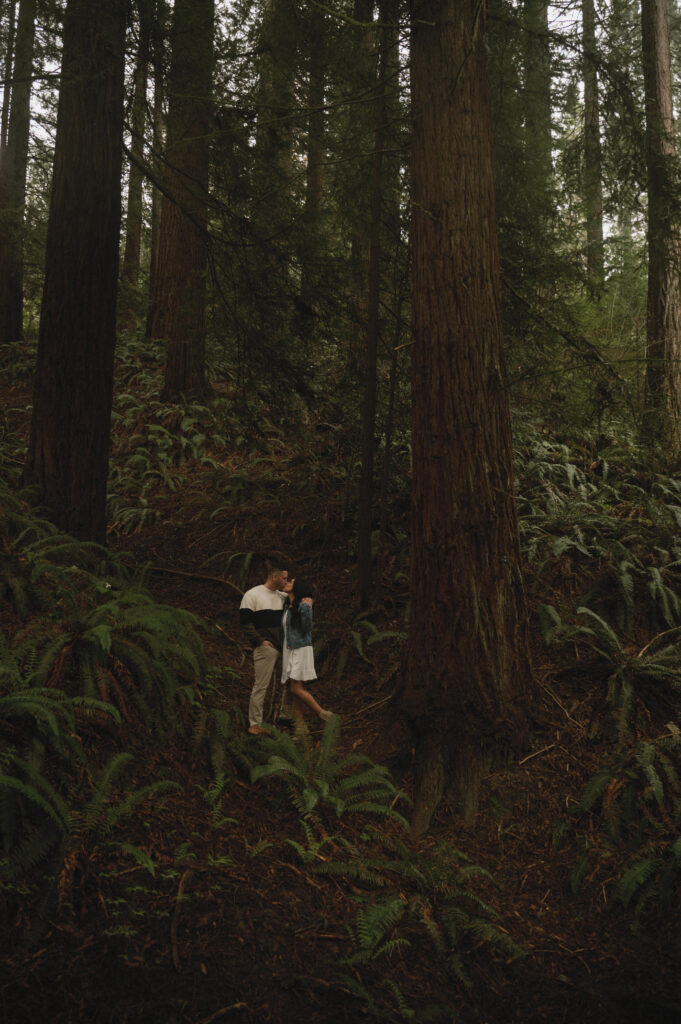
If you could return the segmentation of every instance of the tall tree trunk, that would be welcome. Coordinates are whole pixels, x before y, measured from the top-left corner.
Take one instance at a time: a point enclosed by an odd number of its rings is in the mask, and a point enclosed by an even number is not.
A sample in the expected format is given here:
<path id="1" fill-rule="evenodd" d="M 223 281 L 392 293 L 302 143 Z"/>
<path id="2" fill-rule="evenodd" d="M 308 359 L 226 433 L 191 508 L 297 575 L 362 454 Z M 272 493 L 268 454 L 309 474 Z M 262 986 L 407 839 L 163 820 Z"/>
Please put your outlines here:
<path id="1" fill-rule="evenodd" d="M 304 312 L 303 333 L 308 333 L 312 315 L 318 310 L 318 293 L 320 281 L 320 225 L 322 210 L 325 146 L 325 87 L 326 83 L 323 46 L 324 30 L 323 12 L 313 8 L 308 63 L 308 101 L 307 158 L 304 220 L 306 229 L 304 240 L 304 251 L 301 257 L 301 273 L 300 296 Z"/>
<path id="2" fill-rule="evenodd" d="M 105 542 L 105 506 L 114 359 L 121 194 L 125 25 L 126 0 L 68 0 L 64 19 L 63 50 L 54 163 L 31 430 L 24 480 L 36 487 L 39 502 L 46 507 L 55 523 L 77 537 Z"/>
<path id="3" fill-rule="evenodd" d="M 681 311 L 678 194 L 679 176 L 675 149 L 669 38 L 666 0 L 641 0 L 642 48 L 646 108 L 646 149 L 648 192 L 648 254 L 647 345 L 644 428 L 648 437 L 659 441 L 675 453 L 681 451 Z"/>
<path id="4" fill-rule="evenodd" d="M 389 41 L 386 32 L 381 31 L 379 46 L 379 67 L 376 96 L 374 104 L 375 114 L 374 149 L 372 163 L 370 217 L 366 344 L 365 353 L 362 446 L 362 462 L 358 506 L 358 586 L 360 607 L 366 607 L 369 602 L 373 578 L 372 547 L 376 410 L 377 398 L 377 359 L 380 324 L 379 319 L 383 161 L 386 124 L 386 71 Z M 386 3 L 381 3 L 380 20 L 384 23 Z"/>
<path id="5" fill-rule="evenodd" d="M 14 66 L 14 80 L 11 91 L 11 107 L 7 143 L 0 160 L 0 343 L 8 343 L 23 337 L 23 243 L 26 185 L 30 124 L 30 100 L 35 32 L 36 0 L 21 0 L 17 27 Z"/>
<path id="6" fill-rule="evenodd" d="M 0 152 L 6 147 L 8 139 L 8 132 L 11 98 L 12 65 L 14 53 L 14 38 L 16 22 L 16 0 L 9 0 L 8 13 L 7 47 L 4 64 L 4 82 L 2 110 L 0 116 Z"/>
<path id="7" fill-rule="evenodd" d="M 484 5 L 474 0 L 412 0 L 411 80 L 413 109 L 412 202 L 413 260 L 412 441 L 413 456 L 410 631 L 404 666 L 402 708 L 412 728 L 416 752 L 413 832 L 425 831 L 447 785 L 451 783 L 465 815 L 476 810 L 480 784 L 492 761 L 525 736 L 527 725 L 523 699 L 531 677 L 525 601 L 519 567 L 519 532 L 513 484 L 511 427 L 502 356 L 499 274 L 493 191 L 492 135 L 484 39 Z"/>
<path id="8" fill-rule="evenodd" d="M 298 215 L 294 198 L 294 184 L 297 169 L 293 149 L 293 113 L 297 108 L 294 86 L 298 62 L 299 37 L 297 5 L 291 0 L 265 0 L 260 32 L 259 80 L 257 93 L 258 119 L 256 135 L 257 195 L 256 223 L 262 240 L 266 244 L 265 271 L 268 276 L 275 275 L 271 285 L 283 285 L 280 295 L 287 294 L 290 259 L 288 241 L 293 223 Z"/>
<path id="9" fill-rule="evenodd" d="M 136 294 L 140 269 L 143 201 L 142 203 L 143 179 L 142 164 L 144 153 L 148 68 L 151 25 L 150 11 L 144 2 L 139 8 L 140 12 L 138 49 L 134 73 L 130 123 L 131 138 L 128 182 L 127 211 L 125 229 L 125 238 L 121 277 L 122 286 L 120 320 L 122 326 L 135 330 L 137 323 L 137 298 Z"/>
<path id="10" fill-rule="evenodd" d="M 164 147 L 165 54 L 165 48 L 168 11 L 166 0 L 157 0 L 156 15 L 152 23 L 151 44 L 152 49 L 154 92 L 152 123 L 151 163 L 153 172 L 154 182 L 160 182 L 163 175 L 162 155 Z M 162 193 L 156 184 L 152 184 L 151 221 L 149 252 L 149 286 L 147 316 L 145 334 L 147 341 L 151 341 L 153 337 L 152 333 L 156 317 L 154 304 L 156 300 L 157 292 L 159 257 L 159 245 Z"/>
<path id="11" fill-rule="evenodd" d="M 584 102 L 584 193 L 586 209 L 587 247 L 587 278 L 592 295 L 597 295 L 603 290 L 604 282 L 602 167 L 600 129 L 600 112 L 596 58 L 597 54 L 596 41 L 594 0 L 582 0 L 582 23 Z"/>
<path id="12" fill-rule="evenodd" d="M 551 60 L 548 24 L 548 0 L 523 0 L 525 30 L 524 77 L 524 189 L 526 197 L 525 220 L 521 229 L 524 246 L 524 275 L 534 285 L 544 263 L 546 248 L 551 246 L 550 236 L 555 208 L 553 193 L 551 79 Z"/>
<path id="13" fill-rule="evenodd" d="M 524 72 L 526 116 L 526 151 L 530 160 L 534 163 L 537 178 L 542 184 L 549 181 L 552 171 L 551 148 L 551 66 L 549 42 L 548 9 L 548 0 L 523 0 L 524 16 L 526 31 Z"/>
<path id="14" fill-rule="evenodd" d="M 385 536 L 388 517 L 388 502 L 392 465 L 392 449 L 395 421 L 395 411 L 400 349 L 402 333 L 402 311 L 407 293 L 409 272 L 409 261 L 404 264 L 404 275 L 396 281 L 394 294 L 395 316 L 393 343 L 390 362 L 388 404 L 384 432 L 385 440 L 381 470 L 379 509 L 379 537 Z M 382 579 L 382 566 L 379 565 L 378 580 Z M 400 262 L 398 250 L 395 260 L 396 265 Z"/>
<path id="15" fill-rule="evenodd" d="M 353 18 L 356 23 L 355 34 L 355 61 L 350 71 L 351 102 L 349 135 L 355 150 L 352 155 L 352 177 L 348 207 L 348 214 L 351 222 L 350 257 L 351 283 L 350 304 L 352 327 L 348 355 L 348 372 L 351 385 L 361 378 L 365 363 L 363 344 L 366 334 L 368 316 L 369 236 L 371 193 L 367 183 L 371 181 L 371 165 L 369 159 L 374 127 L 372 123 L 370 98 L 376 84 L 376 69 L 373 54 L 375 37 L 371 24 L 374 18 L 374 0 L 353 0 Z"/>
<path id="16" fill-rule="evenodd" d="M 153 338 L 164 340 L 166 347 L 164 398 L 173 399 L 188 393 L 203 395 L 208 391 L 205 372 L 206 294 L 208 256 L 207 219 L 209 159 L 209 135 L 211 128 L 214 11 L 214 0 L 177 0 L 173 14 L 164 182 L 155 295 L 152 302 L 154 317 L 151 333 Z"/>

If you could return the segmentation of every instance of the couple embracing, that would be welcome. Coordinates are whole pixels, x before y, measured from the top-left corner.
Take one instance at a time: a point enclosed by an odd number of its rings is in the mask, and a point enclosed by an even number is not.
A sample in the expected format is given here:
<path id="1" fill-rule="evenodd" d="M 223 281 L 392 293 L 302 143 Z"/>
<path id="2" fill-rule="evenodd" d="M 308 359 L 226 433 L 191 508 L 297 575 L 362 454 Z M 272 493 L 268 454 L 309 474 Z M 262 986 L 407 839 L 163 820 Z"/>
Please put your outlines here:
<path id="1" fill-rule="evenodd" d="M 297 729 L 303 729 L 303 709 L 308 705 L 324 722 L 331 717 L 332 712 L 321 708 L 312 695 L 305 688 L 304 684 L 317 678 L 315 669 L 311 635 L 313 616 L 313 592 L 309 582 L 289 578 L 288 570 L 274 569 L 269 571 L 265 583 L 250 589 L 244 594 L 240 607 L 240 624 L 253 649 L 254 669 L 254 683 L 249 704 L 249 734 L 258 735 L 268 732 L 263 726 L 263 708 L 268 687 L 278 659 L 282 659 L 281 679 L 283 687 L 288 682 L 292 699 L 292 709 Z"/>

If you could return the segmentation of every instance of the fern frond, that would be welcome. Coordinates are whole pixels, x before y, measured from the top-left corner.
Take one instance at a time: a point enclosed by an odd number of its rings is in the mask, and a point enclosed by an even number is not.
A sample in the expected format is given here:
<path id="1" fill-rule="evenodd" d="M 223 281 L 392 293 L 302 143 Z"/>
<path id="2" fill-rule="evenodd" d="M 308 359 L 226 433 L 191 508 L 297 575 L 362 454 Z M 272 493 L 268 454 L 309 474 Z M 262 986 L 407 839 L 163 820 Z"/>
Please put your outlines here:
<path id="1" fill-rule="evenodd" d="M 125 765 L 131 763 L 134 759 L 131 753 L 121 752 L 111 757 L 100 774 L 86 807 L 79 813 L 73 815 L 73 826 L 80 825 L 73 830 L 83 833 L 92 833 L 103 819 L 105 808 L 107 802 L 116 777 Z"/>
<path id="2" fill-rule="evenodd" d="M 641 889 L 646 886 L 660 866 L 661 862 L 660 858 L 645 858 L 635 864 L 626 871 L 618 883 L 616 890 L 616 897 L 625 907 L 629 906 L 633 898 L 639 894 Z"/>

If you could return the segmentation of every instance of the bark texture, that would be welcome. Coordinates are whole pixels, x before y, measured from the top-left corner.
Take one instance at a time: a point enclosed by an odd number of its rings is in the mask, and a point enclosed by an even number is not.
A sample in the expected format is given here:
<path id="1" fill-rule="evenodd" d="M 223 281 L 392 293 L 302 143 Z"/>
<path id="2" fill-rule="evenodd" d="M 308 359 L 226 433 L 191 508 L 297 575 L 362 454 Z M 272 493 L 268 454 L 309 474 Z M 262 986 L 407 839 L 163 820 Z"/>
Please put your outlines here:
<path id="1" fill-rule="evenodd" d="M 519 568 L 519 534 L 513 485 L 510 417 L 503 371 L 497 243 L 493 191 L 492 135 L 484 45 L 484 6 L 474 0 L 413 0 L 411 69 L 414 127 L 412 170 L 413 291 L 412 414 L 413 473 L 410 637 L 405 660 L 402 706 L 413 732 L 416 752 L 416 786 L 413 831 L 425 831 L 446 785 L 454 784 L 463 813 L 473 813 L 481 780 L 492 760 L 513 743 L 521 742 L 527 728 L 523 700 L 531 677 L 524 596 Z"/>
<path id="2" fill-rule="evenodd" d="M 105 541 L 105 506 L 113 375 L 121 198 L 125 8 L 124 0 L 68 0 L 64 23 L 62 69 L 50 210 L 46 248 L 46 269 L 40 324 L 31 431 L 25 476 L 57 525 L 79 538 Z"/>
<path id="3" fill-rule="evenodd" d="M 168 10 L 166 0 L 156 0 L 156 17 L 152 20 L 151 43 L 151 56 L 153 67 L 153 94 L 151 159 L 154 181 L 161 182 L 163 174 L 162 156 L 164 148 L 165 59 L 166 32 L 168 21 Z M 159 260 L 159 245 L 162 193 L 154 183 L 152 189 L 149 255 L 149 282 L 147 315 L 145 332 L 147 340 L 151 342 L 155 321 L 155 304 L 157 297 L 157 287 Z"/>
<path id="4" fill-rule="evenodd" d="M 587 248 L 587 276 L 592 295 L 601 292 L 604 284 L 603 214 L 602 181 L 602 160 L 600 130 L 600 111 L 598 83 L 594 0 L 582 0 L 583 79 L 584 83 L 584 194 L 586 210 Z"/>
<path id="5" fill-rule="evenodd" d="M 23 337 L 23 241 L 30 120 L 30 100 L 35 32 L 36 0 L 21 0 L 16 35 L 16 44 L 7 143 L 0 153 L 0 343 L 10 343 Z"/>
<path id="6" fill-rule="evenodd" d="M 535 192 L 535 201 L 530 209 L 538 219 L 548 217 L 552 211 L 551 183 L 552 179 L 552 140 L 551 135 L 552 113 L 551 90 L 551 57 L 549 43 L 548 0 L 523 0 L 523 17 L 526 30 L 525 39 L 524 70 L 525 142 L 526 173 Z"/>
<path id="7" fill-rule="evenodd" d="M 647 342 L 644 429 L 649 438 L 659 441 L 676 454 L 681 450 L 681 300 L 679 266 L 680 257 L 678 199 L 679 174 L 675 148 L 670 51 L 666 0 L 642 0 L 641 9 L 643 64 L 646 111 L 646 147 L 648 198 L 648 255 Z"/>
<path id="8" fill-rule="evenodd" d="M 211 128 L 214 15 L 214 0 L 176 0 L 171 35 L 171 54 L 163 195 L 156 270 L 154 283 L 152 338 L 163 340 L 166 346 L 165 397 L 170 400 L 189 393 L 205 394 L 206 281 L 208 258 L 207 220 L 209 158 L 209 136 Z"/>
<path id="9" fill-rule="evenodd" d="M 145 3 L 140 8 L 139 37 L 138 49 L 133 82 L 133 93 L 130 118 L 130 146 L 131 158 L 129 163 L 127 205 L 124 252 L 121 274 L 121 281 L 123 285 L 122 308 L 119 313 L 121 326 L 134 330 L 137 325 L 137 299 L 136 292 L 140 269 L 143 204 L 143 179 L 142 162 L 144 157 L 145 127 L 146 122 L 148 69 L 150 52 L 151 12 Z"/>
<path id="10" fill-rule="evenodd" d="M 358 500 L 358 580 L 360 605 L 365 608 L 369 605 L 374 579 L 372 552 L 372 537 L 374 522 L 374 471 L 376 440 L 375 436 L 378 380 L 377 365 L 379 338 L 381 328 L 380 317 L 383 194 L 383 165 L 386 130 L 386 79 L 389 39 L 387 32 L 379 31 L 379 65 L 374 104 L 375 114 L 374 149 L 372 162 L 369 237 L 369 254 L 367 292 L 367 318 L 362 421 L 362 464 Z M 382 3 L 379 9 L 380 21 L 385 21 L 386 4 Z"/>

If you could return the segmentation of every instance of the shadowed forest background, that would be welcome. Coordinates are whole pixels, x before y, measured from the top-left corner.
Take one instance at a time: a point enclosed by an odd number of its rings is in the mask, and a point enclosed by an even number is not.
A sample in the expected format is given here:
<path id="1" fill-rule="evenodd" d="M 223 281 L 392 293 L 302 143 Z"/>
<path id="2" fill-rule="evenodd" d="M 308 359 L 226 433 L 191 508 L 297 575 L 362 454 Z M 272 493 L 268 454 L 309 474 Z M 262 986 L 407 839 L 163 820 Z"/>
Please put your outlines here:
<path id="1" fill-rule="evenodd" d="M 675 0 L 410 0 L 260 0 L 256 4 L 207 0 L 1 0 L 0 14 L 0 1019 L 208 1024 L 216 1021 L 681 1022 L 679 911 L 681 872 L 681 267 L 677 128 L 681 15 Z M 314 582 L 315 695 L 335 716 L 299 735 L 279 719 L 276 680 L 266 702 L 267 736 L 247 734 L 253 659 L 239 627 L 239 600 L 275 566 Z"/>

